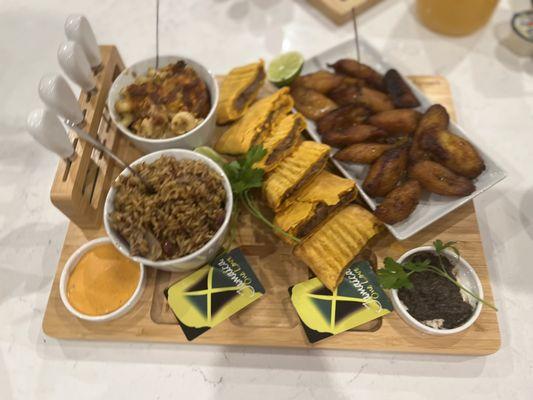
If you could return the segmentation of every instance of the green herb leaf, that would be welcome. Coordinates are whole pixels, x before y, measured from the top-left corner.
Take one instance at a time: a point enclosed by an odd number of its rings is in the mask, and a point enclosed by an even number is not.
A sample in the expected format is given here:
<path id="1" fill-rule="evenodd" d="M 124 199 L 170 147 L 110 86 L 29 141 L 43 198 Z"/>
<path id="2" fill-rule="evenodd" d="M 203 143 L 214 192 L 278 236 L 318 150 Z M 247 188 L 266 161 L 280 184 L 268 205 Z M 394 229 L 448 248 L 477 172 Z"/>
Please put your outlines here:
<path id="1" fill-rule="evenodd" d="M 223 169 L 226 174 L 227 175 L 231 185 L 233 186 L 237 181 L 238 183 L 241 168 L 240 164 L 236 161 L 232 161 L 223 165 Z"/>
<path id="2" fill-rule="evenodd" d="M 264 170 L 260 168 L 254 168 L 253 165 L 262 159 L 266 153 L 266 150 L 260 145 L 255 145 L 246 154 L 246 155 L 238 160 L 227 163 L 222 166 L 230 182 L 234 194 L 238 195 L 252 188 L 261 187 L 264 175 Z"/>
<path id="3" fill-rule="evenodd" d="M 259 187 L 263 184 L 264 170 L 262 169 L 247 169 L 242 171 L 241 178 L 242 181 L 248 189 Z"/>
<path id="4" fill-rule="evenodd" d="M 455 241 L 451 241 L 444 243 L 439 239 L 438 239 L 433 242 L 433 245 L 435 249 L 435 250 L 438 255 L 442 255 L 444 251 L 444 250 L 449 249 L 454 252 L 457 256 L 457 257 L 461 257 L 459 251 L 455 245 L 458 243 Z"/>
<path id="5" fill-rule="evenodd" d="M 383 288 L 388 289 L 395 288 L 397 280 L 397 278 L 395 275 L 383 270 L 379 270 L 378 273 L 378 278 L 380 283 Z"/>
<path id="6" fill-rule="evenodd" d="M 262 145 L 253 145 L 247 153 L 244 159 L 244 163 L 243 167 L 248 169 L 252 168 L 253 164 L 260 161 L 267 153 L 266 149 L 263 148 Z"/>
<path id="7" fill-rule="evenodd" d="M 463 286 L 452 276 L 447 273 L 443 265 L 442 259 L 444 250 L 449 249 L 453 251 L 459 259 L 460 255 L 459 251 L 455 246 L 458 242 L 452 241 L 444 243 L 438 239 L 432 242 L 439 261 L 439 266 L 430 265 L 430 260 L 426 259 L 420 262 L 406 261 L 401 264 L 389 257 L 384 259 L 384 268 L 377 270 L 378 279 L 381 286 L 386 289 L 391 289 L 412 288 L 413 285 L 409 278 L 411 274 L 427 271 L 434 273 L 443 277 L 451 282 L 458 287 L 458 288 L 482 303 L 490 307 L 496 311 L 498 311 L 494 305 L 484 300 Z"/>
<path id="8" fill-rule="evenodd" d="M 427 270 L 430 264 L 430 260 L 426 259 L 420 262 L 407 261 L 401 265 L 405 268 L 405 269 L 416 272 L 422 272 Z"/>
<path id="9" fill-rule="evenodd" d="M 403 265 L 397 262 L 393 258 L 387 257 L 384 261 L 384 268 L 377 271 L 378 278 L 380 283 L 383 288 L 388 289 L 413 288 L 413 285 L 409 279 L 409 273 L 405 270 Z"/>

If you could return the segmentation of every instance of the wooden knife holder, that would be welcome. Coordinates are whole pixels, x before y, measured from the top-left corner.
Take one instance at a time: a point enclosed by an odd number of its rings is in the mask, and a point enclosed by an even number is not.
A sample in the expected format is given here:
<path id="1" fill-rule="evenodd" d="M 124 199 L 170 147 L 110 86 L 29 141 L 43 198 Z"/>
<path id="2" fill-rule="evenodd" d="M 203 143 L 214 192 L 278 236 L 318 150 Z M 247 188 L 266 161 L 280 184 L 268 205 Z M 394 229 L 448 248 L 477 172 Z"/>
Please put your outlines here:
<path id="1" fill-rule="evenodd" d="M 114 165 L 112 161 L 91 145 L 79 139 L 72 130 L 68 134 L 74 146 L 76 155 L 73 161 L 60 160 L 50 194 L 52 203 L 73 222 L 81 228 L 98 228 L 101 224 L 101 217 L 106 195 L 112 182 Z M 109 90 L 113 82 L 124 68 L 123 62 L 116 47 L 108 45 L 100 46 L 102 65 L 95 71 L 96 89 L 88 93 L 82 91 L 79 98 L 79 103 L 84 115 L 84 129 L 115 153 L 118 149 L 120 141 L 125 141 L 110 117 L 106 104 Z"/>

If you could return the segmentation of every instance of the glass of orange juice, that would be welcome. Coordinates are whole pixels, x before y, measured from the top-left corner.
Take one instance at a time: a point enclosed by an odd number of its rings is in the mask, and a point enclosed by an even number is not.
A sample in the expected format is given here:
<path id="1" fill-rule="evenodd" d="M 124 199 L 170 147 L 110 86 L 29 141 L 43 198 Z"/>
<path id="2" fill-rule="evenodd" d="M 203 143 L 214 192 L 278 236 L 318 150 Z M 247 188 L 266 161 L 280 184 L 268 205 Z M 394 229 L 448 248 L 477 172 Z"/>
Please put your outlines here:
<path id="1" fill-rule="evenodd" d="M 469 34 L 480 28 L 488 22 L 499 0 L 417 0 L 416 5 L 416 10 L 419 20 L 430 29 L 443 34 L 460 36 Z"/>

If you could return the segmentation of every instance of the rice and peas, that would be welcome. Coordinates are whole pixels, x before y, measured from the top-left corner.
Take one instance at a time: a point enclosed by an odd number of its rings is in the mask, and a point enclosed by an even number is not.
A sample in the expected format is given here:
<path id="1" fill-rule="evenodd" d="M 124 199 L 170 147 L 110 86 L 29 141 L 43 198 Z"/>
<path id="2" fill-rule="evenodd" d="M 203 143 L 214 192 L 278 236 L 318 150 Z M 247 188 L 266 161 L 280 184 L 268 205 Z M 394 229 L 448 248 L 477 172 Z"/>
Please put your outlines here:
<path id="1" fill-rule="evenodd" d="M 167 260 L 179 258 L 192 253 L 205 245 L 215 234 L 224 222 L 225 216 L 226 193 L 222 177 L 201 160 L 180 160 L 167 156 L 163 156 L 151 164 L 143 163 L 135 167 L 141 175 L 155 190 L 156 194 L 149 194 L 138 178 L 132 175 L 120 176 L 114 185 L 116 191 L 114 199 L 114 209 L 109 216 L 111 226 L 129 243 L 131 255 L 144 257 L 153 260 Z"/>

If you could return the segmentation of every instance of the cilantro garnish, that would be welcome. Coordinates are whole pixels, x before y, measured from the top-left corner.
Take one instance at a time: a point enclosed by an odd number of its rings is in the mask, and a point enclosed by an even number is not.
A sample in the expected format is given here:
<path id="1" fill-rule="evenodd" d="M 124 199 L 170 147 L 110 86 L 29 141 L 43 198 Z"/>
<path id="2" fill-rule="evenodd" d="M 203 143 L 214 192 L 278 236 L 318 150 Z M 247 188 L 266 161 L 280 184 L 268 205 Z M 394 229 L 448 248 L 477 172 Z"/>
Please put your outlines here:
<path id="1" fill-rule="evenodd" d="M 410 280 L 410 276 L 415 273 L 428 271 L 443 277 L 451 282 L 463 291 L 477 300 L 495 310 L 498 311 L 495 306 L 485 301 L 460 284 L 456 279 L 448 274 L 443 264 L 444 250 L 449 249 L 455 253 L 459 260 L 460 253 L 456 246 L 456 242 L 451 241 L 445 243 L 437 239 L 432 243 L 440 263 L 438 266 L 431 265 L 430 259 L 426 259 L 421 261 L 406 261 L 399 263 L 389 256 L 384 259 L 384 268 L 378 270 L 377 273 L 380 284 L 384 289 L 399 289 L 403 288 L 410 289 L 414 286 Z"/>

